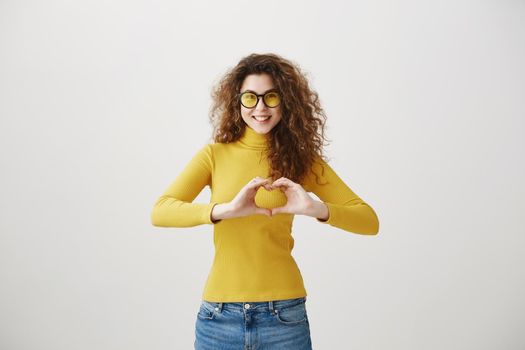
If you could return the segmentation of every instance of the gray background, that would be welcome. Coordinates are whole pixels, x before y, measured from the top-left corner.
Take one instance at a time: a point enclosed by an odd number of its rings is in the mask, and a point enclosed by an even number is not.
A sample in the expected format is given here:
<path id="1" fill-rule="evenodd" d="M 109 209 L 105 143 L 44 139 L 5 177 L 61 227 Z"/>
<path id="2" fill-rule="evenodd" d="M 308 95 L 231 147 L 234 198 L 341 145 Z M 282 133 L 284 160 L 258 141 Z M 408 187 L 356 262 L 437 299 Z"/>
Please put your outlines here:
<path id="1" fill-rule="evenodd" d="M 151 226 L 149 214 L 155 201 L 200 147 L 211 140 L 211 128 L 207 120 L 211 85 L 244 54 L 275 52 L 301 64 L 327 111 L 330 164 L 355 192 L 372 205 L 381 220 L 378 236 L 360 236 L 317 222 L 311 217 L 296 216 L 294 226 L 294 255 L 304 276 L 313 344 L 316 349 L 525 349 L 525 317 L 524 158 L 525 4 L 521 1 L 270 1 L 0 1 L 0 230 L 0 348 L 8 350 L 31 349 L 191 349 L 194 341 L 194 325 L 204 284 L 213 258 L 212 226 L 164 229 Z M 207 187 L 195 200 L 206 204 L 211 196 Z"/>

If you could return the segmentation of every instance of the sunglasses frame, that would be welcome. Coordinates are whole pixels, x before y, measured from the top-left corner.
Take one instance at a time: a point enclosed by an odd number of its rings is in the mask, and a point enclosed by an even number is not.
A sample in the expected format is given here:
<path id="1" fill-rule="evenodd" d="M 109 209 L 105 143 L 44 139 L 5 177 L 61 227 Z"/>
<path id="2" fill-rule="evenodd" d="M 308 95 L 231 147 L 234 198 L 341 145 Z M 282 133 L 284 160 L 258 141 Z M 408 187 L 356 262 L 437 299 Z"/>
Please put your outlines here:
<path id="1" fill-rule="evenodd" d="M 258 104 L 260 98 L 262 97 L 262 100 L 265 106 L 269 108 L 274 108 L 278 107 L 281 103 L 281 101 L 275 106 L 272 107 L 267 105 L 265 101 L 264 96 L 265 96 L 270 93 L 277 93 L 279 97 L 279 100 L 281 100 L 281 95 L 277 89 L 272 89 L 267 91 L 263 94 L 257 94 L 253 91 L 251 90 L 247 90 L 243 92 L 238 94 L 238 99 L 242 106 L 246 108 L 251 109 L 255 108 Z M 257 101 L 255 105 L 253 107 L 249 107 L 245 106 L 242 102 L 242 96 L 247 93 L 249 93 L 254 95 L 257 97 Z"/>

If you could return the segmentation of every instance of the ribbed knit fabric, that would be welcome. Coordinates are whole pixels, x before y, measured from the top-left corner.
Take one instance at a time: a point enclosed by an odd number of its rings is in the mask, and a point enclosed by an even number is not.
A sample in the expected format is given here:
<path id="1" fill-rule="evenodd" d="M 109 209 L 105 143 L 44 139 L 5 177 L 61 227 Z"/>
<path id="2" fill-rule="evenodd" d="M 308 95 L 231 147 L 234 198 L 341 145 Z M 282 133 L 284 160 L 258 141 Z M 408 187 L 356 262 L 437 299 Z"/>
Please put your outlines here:
<path id="1" fill-rule="evenodd" d="M 238 141 L 227 144 L 221 143 L 208 144 L 201 148 L 156 202 L 151 213 L 152 224 L 161 227 L 190 227 L 203 224 L 211 224 L 214 228 L 215 257 L 201 299 L 213 302 L 239 302 L 281 300 L 302 297 L 307 295 L 299 268 L 291 254 L 294 244 L 291 230 L 294 214 L 277 214 L 272 217 L 264 215 L 252 215 L 239 218 L 225 219 L 212 222 L 210 215 L 214 205 L 231 201 L 250 180 L 257 176 L 265 178 L 269 177 L 269 165 L 264 153 L 268 141 L 267 135 L 258 133 L 246 126 L 244 134 Z M 326 204 L 329 210 L 329 218 L 325 221 L 316 218 L 318 223 L 328 224 L 346 231 L 361 234 L 376 234 L 379 229 L 379 220 L 374 210 L 350 189 L 321 157 L 312 169 L 317 176 L 310 173 L 301 184 L 306 191 L 313 193 Z M 254 200 L 259 207 L 272 208 L 284 205 L 288 199 L 280 189 L 269 191 L 260 187 Z M 210 203 L 192 203 L 205 186 L 209 186 L 211 191 Z"/>

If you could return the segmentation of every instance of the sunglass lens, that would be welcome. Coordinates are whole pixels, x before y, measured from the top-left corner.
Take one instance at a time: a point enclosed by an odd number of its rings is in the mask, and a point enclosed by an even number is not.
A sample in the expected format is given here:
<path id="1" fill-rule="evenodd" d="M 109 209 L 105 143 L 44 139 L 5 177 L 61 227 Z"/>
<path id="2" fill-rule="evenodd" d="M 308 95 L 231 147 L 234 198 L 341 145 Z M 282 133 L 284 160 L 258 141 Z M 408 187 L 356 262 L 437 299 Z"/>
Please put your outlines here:
<path id="1" fill-rule="evenodd" d="M 278 93 L 274 92 L 271 92 L 264 95 L 264 101 L 268 107 L 276 107 L 280 102 L 280 97 Z"/>
<path id="2" fill-rule="evenodd" d="M 257 97 L 255 94 L 251 93 L 243 93 L 241 96 L 241 102 L 245 107 L 250 108 L 254 107 L 257 103 Z"/>

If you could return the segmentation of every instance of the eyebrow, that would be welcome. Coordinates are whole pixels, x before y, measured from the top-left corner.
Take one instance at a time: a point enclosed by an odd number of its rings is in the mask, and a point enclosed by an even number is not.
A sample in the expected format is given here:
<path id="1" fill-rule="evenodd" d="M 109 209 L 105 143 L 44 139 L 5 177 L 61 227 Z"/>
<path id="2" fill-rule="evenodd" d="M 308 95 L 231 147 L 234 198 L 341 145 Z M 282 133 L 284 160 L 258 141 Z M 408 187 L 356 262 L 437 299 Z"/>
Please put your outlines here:
<path id="1" fill-rule="evenodd" d="M 268 90 L 267 90 L 261 94 L 263 94 L 263 95 L 269 92 L 273 91 L 277 91 L 277 88 L 272 88 Z M 258 94 L 255 91 L 248 89 L 240 93 L 247 92 L 251 92 L 255 94 Z"/>

